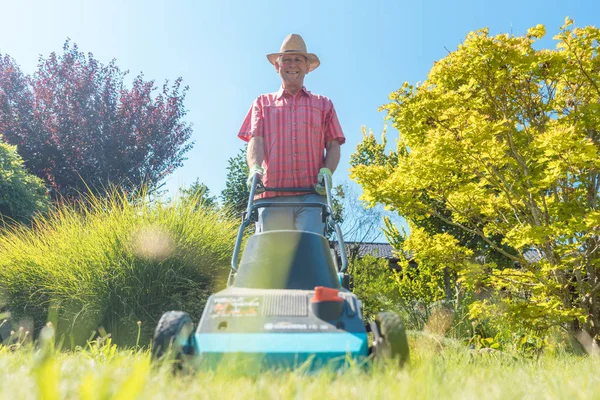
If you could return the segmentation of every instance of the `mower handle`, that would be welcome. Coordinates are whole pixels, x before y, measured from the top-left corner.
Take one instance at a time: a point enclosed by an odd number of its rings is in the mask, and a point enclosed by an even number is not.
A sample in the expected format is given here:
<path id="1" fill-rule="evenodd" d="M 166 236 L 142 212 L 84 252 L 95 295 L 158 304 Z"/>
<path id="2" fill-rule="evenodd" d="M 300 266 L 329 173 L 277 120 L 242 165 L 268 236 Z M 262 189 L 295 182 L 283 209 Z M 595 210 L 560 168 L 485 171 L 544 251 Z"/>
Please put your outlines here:
<path id="1" fill-rule="evenodd" d="M 266 192 L 272 191 L 279 192 L 299 192 L 317 194 L 316 190 L 312 187 L 302 188 L 285 188 L 267 187 L 263 187 Z M 258 185 L 260 186 L 260 182 Z"/>
<path id="2" fill-rule="evenodd" d="M 270 207 L 298 207 L 302 206 L 307 207 L 322 207 L 326 218 L 325 222 L 329 221 L 334 228 L 339 246 L 342 266 L 339 272 L 346 272 L 348 263 L 344 241 L 340 227 L 333 219 L 333 212 L 331 188 L 331 183 L 326 179 L 324 180 L 325 184 L 327 204 L 319 203 L 280 203 L 274 202 L 270 203 L 254 204 L 254 198 L 257 187 L 261 187 L 266 191 L 291 192 L 297 192 L 316 193 L 315 188 L 274 188 L 264 187 L 257 174 L 254 174 L 248 200 L 248 204 L 246 209 L 243 213 L 242 222 L 239 228 L 233 253 L 231 263 L 232 273 L 237 272 L 238 268 L 238 259 L 244 230 L 250 224 L 252 213 L 255 208 Z M 230 275 L 230 280 L 233 278 L 231 273 Z"/>

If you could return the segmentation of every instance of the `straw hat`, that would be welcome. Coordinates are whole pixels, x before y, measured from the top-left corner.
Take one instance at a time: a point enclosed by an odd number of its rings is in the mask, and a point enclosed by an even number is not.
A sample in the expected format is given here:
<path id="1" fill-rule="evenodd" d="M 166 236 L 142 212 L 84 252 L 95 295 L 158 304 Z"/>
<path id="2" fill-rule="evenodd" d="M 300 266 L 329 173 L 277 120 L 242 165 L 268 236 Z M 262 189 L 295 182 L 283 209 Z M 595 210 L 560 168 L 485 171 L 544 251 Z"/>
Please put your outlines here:
<path id="1" fill-rule="evenodd" d="M 280 52 L 268 54 L 267 58 L 271 64 L 276 65 L 278 56 L 285 54 L 302 54 L 307 58 L 310 65 L 309 72 L 314 70 L 320 65 L 320 61 L 318 57 L 314 54 L 307 52 L 306 44 L 301 36 L 297 34 L 289 34 L 284 40 L 281 47 Z"/>

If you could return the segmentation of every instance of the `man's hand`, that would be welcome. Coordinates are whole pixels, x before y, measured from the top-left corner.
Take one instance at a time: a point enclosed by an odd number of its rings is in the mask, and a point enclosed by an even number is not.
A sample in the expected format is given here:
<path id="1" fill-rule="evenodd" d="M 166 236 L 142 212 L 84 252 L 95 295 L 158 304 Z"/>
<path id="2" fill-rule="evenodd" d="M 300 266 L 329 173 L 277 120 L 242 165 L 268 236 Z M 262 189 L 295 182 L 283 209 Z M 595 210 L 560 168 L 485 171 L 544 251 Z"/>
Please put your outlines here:
<path id="1" fill-rule="evenodd" d="M 315 184 L 315 190 L 318 194 L 322 195 L 326 195 L 326 191 L 325 180 L 327 180 L 329 184 L 330 189 L 332 185 L 332 173 L 330 169 L 328 168 L 321 168 L 319 172 L 317 180 L 317 184 Z"/>
<path id="2" fill-rule="evenodd" d="M 252 182 L 253 184 L 253 179 L 255 175 L 258 175 L 258 179 L 261 179 L 264 174 L 264 170 L 261 166 L 257 165 L 255 165 L 250 168 L 248 176 L 246 183 L 248 190 L 251 190 Z M 257 193 L 256 190 L 255 193 Z"/>

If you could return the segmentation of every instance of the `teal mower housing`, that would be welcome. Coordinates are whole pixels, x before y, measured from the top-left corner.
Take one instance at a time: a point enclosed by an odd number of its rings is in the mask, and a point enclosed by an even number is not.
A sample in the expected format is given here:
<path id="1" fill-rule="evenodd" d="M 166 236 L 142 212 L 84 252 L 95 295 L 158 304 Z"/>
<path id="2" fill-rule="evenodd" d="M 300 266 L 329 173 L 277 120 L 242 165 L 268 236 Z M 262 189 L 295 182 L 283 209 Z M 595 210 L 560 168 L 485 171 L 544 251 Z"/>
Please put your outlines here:
<path id="1" fill-rule="evenodd" d="M 255 177 L 236 240 L 226 289 L 210 296 L 195 329 L 191 316 L 183 311 L 170 311 L 162 314 L 153 336 L 152 361 L 171 360 L 177 369 L 216 368 L 238 363 L 244 368 L 277 368 L 292 369 L 301 367 L 310 369 L 329 368 L 343 368 L 353 365 L 364 365 L 375 358 L 394 358 L 401 367 L 410 357 L 404 324 L 397 314 L 388 311 L 378 314 L 374 321 L 366 322 L 363 317 L 362 302 L 350 290 L 351 278 L 347 273 L 348 263 L 342 233 L 339 226 L 332 218 L 331 187 L 326 180 L 327 203 L 289 203 L 267 202 L 255 204 L 253 200 L 257 190 L 301 192 L 314 193 L 314 189 L 295 188 L 291 189 L 267 188 Z M 248 238 L 240 260 L 243 235 L 247 226 L 256 219 L 257 211 L 259 207 L 320 207 L 323 220 L 335 230 L 340 251 L 340 265 L 323 234 L 294 230 L 275 230 L 254 234 Z M 371 347 L 368 338 L 369 331 L 373 334 Z"/>

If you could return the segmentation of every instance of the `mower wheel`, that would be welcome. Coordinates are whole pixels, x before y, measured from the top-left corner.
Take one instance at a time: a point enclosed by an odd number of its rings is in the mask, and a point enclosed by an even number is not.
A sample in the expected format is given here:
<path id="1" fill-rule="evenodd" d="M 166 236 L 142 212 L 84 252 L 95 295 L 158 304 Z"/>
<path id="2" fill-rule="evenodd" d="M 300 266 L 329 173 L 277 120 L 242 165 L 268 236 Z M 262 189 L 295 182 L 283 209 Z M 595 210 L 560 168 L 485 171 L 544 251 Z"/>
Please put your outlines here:
<path id="1" fill-rule="evenodd" d="M 180 311 L 170 311 L 163 314 L 159 321 L 154 333 L 152 344 L 152 360 L 157 361 L 166 359 L 172 360 L 175 369 L 180 370 L 184 368 L 186 360 L 190 357 L 195 355 L 196 350 L 194 345 L 193 324 L 191 319 L 188 313 Z"/>
<path id="2" fill-rule="evenodd" d="M 397 360 L 400 367 L 409 361 L 409 349 L 406 331 L 403 321 L 397 313 L 391 312 L 381 312 L 376 316 L 375 321 L 371 323 L 371 330 L 374 336 L 372 354 L 376 360 L 390 359 Z"/>

